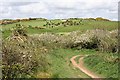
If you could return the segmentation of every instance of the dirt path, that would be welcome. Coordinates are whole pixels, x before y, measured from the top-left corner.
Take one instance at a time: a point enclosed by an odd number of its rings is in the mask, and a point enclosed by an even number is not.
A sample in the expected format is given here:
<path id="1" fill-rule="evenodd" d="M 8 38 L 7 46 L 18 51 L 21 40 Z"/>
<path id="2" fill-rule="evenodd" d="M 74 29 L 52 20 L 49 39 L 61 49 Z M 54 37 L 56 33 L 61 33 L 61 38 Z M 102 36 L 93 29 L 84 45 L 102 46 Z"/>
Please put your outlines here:
<path id="1" fill-rule="evenodd" d="M 70 59 L 72 63 L 74 66 L 74 67 L 79 68 L 82 72 L 86 74 L 92 78 L 101 78 L 99 77 L 95 74 L 89 70 L 84 66 L 84 64 L 83 60 L 85 56 L 81 55 L 77 55 L 78 56 L 74 56 Z M 76 63 L 75 58 L 79 57 L 80 56 L 79 63 L 79 64 Z M 87 55 L 86 54 L 86 56 L 87 56 Z"/>

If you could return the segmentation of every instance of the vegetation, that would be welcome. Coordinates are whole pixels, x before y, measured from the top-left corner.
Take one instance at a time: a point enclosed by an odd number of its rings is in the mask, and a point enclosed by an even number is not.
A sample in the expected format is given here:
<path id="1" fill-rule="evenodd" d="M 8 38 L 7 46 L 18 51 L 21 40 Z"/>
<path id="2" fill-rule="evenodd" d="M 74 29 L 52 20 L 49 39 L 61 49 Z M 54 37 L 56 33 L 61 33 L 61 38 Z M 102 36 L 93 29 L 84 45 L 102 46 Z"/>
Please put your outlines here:
<path id="1" fill-rule="evenodd" d="M 47 71 L 46 70 L 46 66 L 47 67 L 49 63 L 48 64 L 46 57 L 45 59 L 46 54 L 45 54 L 47 49 L 41 45 L 41 42 L 40 44 L 37 40 L 30 38 L 26 37 L 25 32 L 24 34 L 24 30 L 18 29 L 16 30 L 15 30 L 12 36 L 7 39 L 8 40 L 3 41 L 2 56 L 3 54 L 3 64 L 2 62 L 3 68 L 2 67 L 3 71 L 3 78 L 13 78 L 28 77 L 32 77 L 32 76 L 36 70 L 36 69 L 40 67 L 40 71 L 43 72 Z M 43 59 L 44 61 L 44 62 L 42 61 Z M 39 43 L 39 45 L 37 44 Z"/>
<path id="2" fill-rule="evenodd" d="M 84 32 L 87 30 L 97 29 L 101 29 L 110 30 L 110 31 L 116 29 L 117 29 L 118 23 L 115 21 L 99 21 L 87 20 L 83 19 L 79 18 L 81 19 L 77 18 L 79 19 L 73 19 L 57 20 L 46 20 L 38 19 L 36 20 L 22 21 L 10 24 L 2 25 L 0 27 L 1 29 L 2 27 L 3 37 L 6 37 L 10 35 L 10 34 L 5 33 L 8 32 L 12 33 L 11 32 L 11 28 L 13 28 L 17 25 L 15 24 L 20 24 L 27 28 L 28 35 L 29 34 L 38 34 L 46 32 L 59 33 L 66 32 L 70 32 L 78 30 Z"/>
<path id="3" fill-rule="evenodd" d="M 94 49 L 104 52 L 104 51 L 108 52 L 112 52 L 114 53 L 118 51 L 117 44 L 118 44 L 117 41 L 117 36 L 116 31 L 114 32 L 115 31 L 110 31 L 110 32 L 105 30 L 101 30 L 95 29 L 97 30 L 89 30 L 84 33 L 84 34 L 78 31 L 72 32 L 66 35 L 60 35 L 48 33 L 44 33 L 39 35 L 33 35 L 33 37 L 35 37 L 39 39 L 41 41 L 45 43 L 51 43 L 55 45 L 58 45 L 58 43 L 60 47 L 69 48 L 73 48 L 80 49 L 84 48 L 85 49 Z M 115 37 L 116 35 L 116 37 L 113 38 L 113 34 L 112 36 L 113 33 Z"/>
<path id="4" fill-rule="evenodd" d="M 72 64 L 71 64 L 69 59 L 73 56 L 79 54 L 81 54 L 83 52 L 81 51 L 70 49 L 66 49 L 58 48 L 60 49 L 56 49 L 49 53 L 49 60 L 51 61 L 51 65 L 50 70 L 52 79 L 53 78 L 81 78 L 79 77 L 84 78 L 90 78 L 88 76 L 77 69 L 74 68 Z"/>
<path id="5" fill-rule="evenodd" d="M 85 58 L 84 60 L 86 64 L 87 67 L 98 74 L 99 74 L 107 78 L 112 78 L 110 77 L 114 78 L 118 78 L 118 64 L 120 60 L 119 61 L 118 54 L 108 53 L 110 54 L 106 53 L 99 53 L 101 52 L 97 53 L 96 55 L 91 55 Z"/>
<path id="6" fill-rule="evenodd" d="M 38 18 L 28 18 L 30 19 L 18 20 L 17 22 L 8 24 L 2 24 L 1 26 L 2 30 L 1 31 L 3 35 L 2 48 L 2 52 L 3 60 L 2 64 L 3 78 L 71 78 L 69 77 L 76 78 L 89 78 L 89 77 L 80 71 L 73 67 L 70 61 L 70 58 L 76 55 L 80 54 L 85 55 L 85 54 L 90 55 L 84 59 L 85 65 L 98 74 L 102 75 L 104 77 L 109 77 L 116 78 L 118 73 L 118 65 L 119 59 L 117 55 L 118 51 L 118 46 L 117 48 L 118 40 L 117 42 L 118 37 L 117 32 L 117 22 L 107 20 L 102 18 L 98 18 L 94 19 L 95 18 L 84 19 L 78 18 L 62 19 L 50 20 Z"/>

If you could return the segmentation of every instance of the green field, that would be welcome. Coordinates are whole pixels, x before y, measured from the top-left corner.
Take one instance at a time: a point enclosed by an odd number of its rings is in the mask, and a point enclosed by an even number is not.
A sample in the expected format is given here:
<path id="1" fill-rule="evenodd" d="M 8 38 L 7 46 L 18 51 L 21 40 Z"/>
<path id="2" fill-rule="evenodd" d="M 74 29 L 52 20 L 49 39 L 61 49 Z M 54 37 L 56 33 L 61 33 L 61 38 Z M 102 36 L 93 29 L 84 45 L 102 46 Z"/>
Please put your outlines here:
<path id="1" fill-rule="evenodd" d="M 58 26 L 54 26 L 53 28 L 50 27 L 49 29 L 49 26 L 44 26 L 46 23 L 47 22 L 51 21 L 53 23 L 59 23 L 63 21 L 59 20 L 49 20 L 45 21 L 39 20 L 32 20 L 28 21 L 23 21 L 16 23 L 4 25 L 1 25 L 2 31 L 4 32 L 5 30 L 5 33 L 3 33 L 3 37 L 7 37 L 10 33 L 12 31 L 8 31 L 12 28 L 15 27 L 16 24 L 20 24 L 25 26 L 28 33 L 31 34 L 38 34 L 46 32 L 59 33 L 69 32 L 67 33 L 78 30 L 82 32 L 85 32 L 87 30 L 98 29 L 113 30 L 118 28 L 118 23 L 115 21 L 99 21 L 85 20 L 82 21 L 82 24 L 78 25 L 74 25 L 65 27 L 62 25 Z M 36 26 L 41 27 L 46 27 L 43 29 L 39 29 L 35 28 Z M 29 25 L 33 27 L 28 27 Z M 79 20 L 76 20 L 77 23 Z M 72 21 L 74 21 L 73 19 Z"/>

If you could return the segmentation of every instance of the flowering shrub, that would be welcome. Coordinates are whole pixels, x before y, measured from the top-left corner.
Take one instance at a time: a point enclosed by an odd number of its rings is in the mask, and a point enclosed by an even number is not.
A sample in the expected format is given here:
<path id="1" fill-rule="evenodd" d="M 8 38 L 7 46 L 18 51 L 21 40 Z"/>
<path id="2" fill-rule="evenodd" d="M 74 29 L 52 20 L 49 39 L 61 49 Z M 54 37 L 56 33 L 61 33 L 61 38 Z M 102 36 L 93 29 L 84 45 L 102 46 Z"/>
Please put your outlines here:
<path id="1" fill-rule="evenodd" d="M 109 31 L 96 29 L 97 30 L 90 30 L 85 32 L 87 33 L 81 34 L 83 35 L 79 35 L 81 36 L 77 38 L 75 42 L 76 45 L 80 44 L 78 45 L 83 48 L 87 48 L 91 49 L 91 48 L 95 49 L 95 48 L 101 51 L 116 52 L 117 52 L 117 38 L 113 38 L 110 33 Z M 116 36 L 118 35 L 113 35 Z"/>
<path id="2" fill-rule="evenodd" d="M 46 53 L 48 52 L 48 49 L 44 46 L 36 39 L 26 36 L 28 37 L 25 37 L 25 36 L 18 33 L 18 35 L 13 35 L 7 39 L 3 41 L 2 48 L 2 55 L 3 59 L 2 62 L 2 66 L 3 78 L 17 78 L 32 77 L 35 71 L 39 68 L 39 71 L 44 72 L 48 69 L 45 69 L 48 67 L 50 63 L 49 62 L 46 57 Z"/>
<path id="3" fill-rule="evenodd" d="M 81 31 L 76 31 L 72 32 L 67 35 L 58 35 L 49 33 L 39 34 L 41 35 L 36 35 L 36 38 L 40 39 L 38 40 L 41 41 L 45 43 L 52 43 L 53 46 L 56 46 L 53 44 L 59 44 L 60 47 L 71 48 L 75 48 L 79 49 L 83 48 L 92 49 L 96 49 L 101 51 L 116 52 L 117 52 L 117 36 L 116 31 L 110 31 L 112 32 L 105 30 L 101 30 L 98 29 L 94 30 L 89 30 L 84 33 L 79 32 Z M 35 35 L 32 36 L 35 37 Z"/>

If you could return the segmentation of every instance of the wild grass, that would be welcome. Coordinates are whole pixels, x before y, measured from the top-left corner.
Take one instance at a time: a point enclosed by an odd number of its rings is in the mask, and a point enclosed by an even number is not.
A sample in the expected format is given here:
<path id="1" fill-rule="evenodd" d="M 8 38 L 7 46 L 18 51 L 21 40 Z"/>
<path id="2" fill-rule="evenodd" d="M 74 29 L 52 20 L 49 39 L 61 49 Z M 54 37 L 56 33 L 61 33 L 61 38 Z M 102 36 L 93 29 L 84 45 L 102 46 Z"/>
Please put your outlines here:
<path id="1" fill-rule="evenodd" d="M 80 50 L 82 51 L 71 49 L 64 49 L 60 48 L 62 49 L 58 48 L 60 49 L 56 49 L 50 53 L 50 59 L 52 63 L 51 66 L 52 77 L 55 78 L 89 78 L 86 74 L 82 73 L 79 69 L 75 68 L 74 67 L 71 63 L 70 61 L 70 57 L 71 58 L 76 55 L 81 55 L 82 54 L 83 55 L 87 53 L 87 54 L 91 54 L 91 49 L 90 51 L 89 49 L 90 52 L 87 52 L 87 50 L 82 50 L 84 51 Z"/>
<path id="2" fill-rule="evenodd" d="M 108 53 L 99 53 L 101 52 L 97 53 L 96 55 L 92 55 L 87 57 L 86 56 L 84 60 L 86 67 L 87 67 L 92 71 L 104 77 L 109 78 L 118 78 L 118 65 L 119 59 L 118 58 L 118 54 Z"/>

